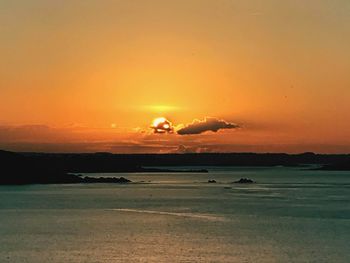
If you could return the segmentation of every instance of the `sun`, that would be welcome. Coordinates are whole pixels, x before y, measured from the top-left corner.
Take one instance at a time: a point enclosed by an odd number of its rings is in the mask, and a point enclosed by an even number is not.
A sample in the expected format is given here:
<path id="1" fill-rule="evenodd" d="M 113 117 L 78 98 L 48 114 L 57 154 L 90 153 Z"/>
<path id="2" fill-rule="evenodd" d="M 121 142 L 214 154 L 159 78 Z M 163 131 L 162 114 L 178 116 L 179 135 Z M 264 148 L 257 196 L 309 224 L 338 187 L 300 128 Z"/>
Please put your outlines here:
<path id="1" fill-rule="evenodd" d="M 160 117 L 155 119 L 154 119 L 150 128 L 152 128 L 154 131 L 154 133 L 173 133 L 174 129 L 172 126 L 172 123 L 164 117 Z"/>
<path id="2" fill-rule="evenodd" d="M 155 119 L 154 118 L 152 126 L 155 127 L 157 127 L 162 123 L 166 122 L 166 118 L 162 117 L 160 117 Z"/>

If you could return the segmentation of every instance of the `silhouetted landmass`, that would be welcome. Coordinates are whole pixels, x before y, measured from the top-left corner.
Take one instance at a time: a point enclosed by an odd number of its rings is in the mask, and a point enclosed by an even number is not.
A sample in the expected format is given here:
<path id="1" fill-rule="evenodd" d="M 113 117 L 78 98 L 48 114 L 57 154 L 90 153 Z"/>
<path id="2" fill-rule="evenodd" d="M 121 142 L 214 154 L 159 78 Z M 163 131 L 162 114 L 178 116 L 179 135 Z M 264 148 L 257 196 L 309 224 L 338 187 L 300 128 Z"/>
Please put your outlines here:
<path id="1" fill-rule="evenodd" d="M 123 177 L 117 178 L 119 177 L 98 177 L 100 178 L 90 177 L 87 176 L 82 178 L 84 184 L 85 183 L 120 183 L 124 184 L 126 183 L 130 183 L 131 181 Z"/>
<path id="2" fill-rule="evenodd" d="M 83 177 L 74 174 L 68 173 L 67 169 L 63 166 L 53 165 L 53 162 L 42 156 L 33 157 L 15 153 L 3 151 L 0 151 L 0 185 L 38 184 L 57 184 L 80 183 L 125 183 L 130 181 L 122 177 L 120 178 L 102 178 L 104 177 L 97 178 Z"/>
<path id="3" fill-rule="evenodd" d="M 109 178 L 92 179 L 74 175 L 74 173 L 106 173 L 137 172 L 205 172 L 208 170 L 198 169 L 187 170 L 159 168 L 151 168 L 149 167 L 175 166 L 300 166 L 310 164 L 322 165 L 324 170 L 350 170 L 350 155 L 329 155 L 309 153 L 291 155 L 280 153 L 268 154 L 245 153 L 211 153 L 189 154 L 117 154 L 103 153 L 81 154 L 60 154 L 38 153 L 16 153 L 5 151 L 0 151 L 0 184 L 22 184 L 39 183 L 43 184 L 62 183 L 114 182 L 119 184 L 118 180 L 112 180 Z"/>
<path id="4" fill-rule="evenodd" d="M 157 173 L 161 172 L 172 173 L 184 173 L 182 172 L 189 173 L 208 173 L 208 170 L 206 169 L 173 169 L 155 168 L 141 168 L 141 170 L 139 171 L 129 171 L 132 172 L 153 172 Z"/>
<path id="5" fill-rule="evenodd" d="M 121 172 L 199 172 L 201 173 L 209 171 L 203 169 L 177 170 L 158 168 L 144 168 L 132 161 L 122 159 L 116 160 L 109 154 L 62 154 L 16 153 L 5 151 L 0 151 L 0 185 L 39 184 L 57 184 L 80 183 L 130 183 L 128 179 L 121 177 L 101 177 L 97 178 L 91 177 L 84 177 L 72 173 L 81 173 L 98 172 L 105 173 L 112 172 L 116 173 Z"/>

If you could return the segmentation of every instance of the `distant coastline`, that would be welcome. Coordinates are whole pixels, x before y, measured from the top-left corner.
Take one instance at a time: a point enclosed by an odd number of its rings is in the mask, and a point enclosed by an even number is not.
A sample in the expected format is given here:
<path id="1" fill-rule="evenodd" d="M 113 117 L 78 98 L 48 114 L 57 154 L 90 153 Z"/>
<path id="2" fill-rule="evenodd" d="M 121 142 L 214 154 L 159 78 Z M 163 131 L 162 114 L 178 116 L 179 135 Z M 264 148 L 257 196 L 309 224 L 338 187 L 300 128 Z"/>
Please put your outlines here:
<path id="1" fill-rule="evenodd" d="M 301 167 L 312 164 L 320 166 L 319 170 L 335 170 L 350 171 L 350 155 L 332 155 L 308 153 L 299 154 L 269 153 L 264 154 L 248 153 L 211 153 L 189 154 L 118 154 L 102 153 L 80 154 L 24 153 L 17 153 L 6 151 L 0 151 L 0 184 L 36 184 L 79 183 L 98 183 L 102 182 L 111 183 L 125 183 L 126 181 L 120 178 L 89 178 L 75 175 L 81 173 L 129 173 L 144 172 L 167 173 L 172 172 L 176 173 L 181 172 L 204 173 L 209 172 L 205 169 L 169 169 L 165 166 L 179 167 L 192 166 L 190 167 L 211 166 L 261 166 L 265 167 L 272 166 L 278 166 Z M 148 167 L 158 167 L 156 168 L 146 168 Z"/>

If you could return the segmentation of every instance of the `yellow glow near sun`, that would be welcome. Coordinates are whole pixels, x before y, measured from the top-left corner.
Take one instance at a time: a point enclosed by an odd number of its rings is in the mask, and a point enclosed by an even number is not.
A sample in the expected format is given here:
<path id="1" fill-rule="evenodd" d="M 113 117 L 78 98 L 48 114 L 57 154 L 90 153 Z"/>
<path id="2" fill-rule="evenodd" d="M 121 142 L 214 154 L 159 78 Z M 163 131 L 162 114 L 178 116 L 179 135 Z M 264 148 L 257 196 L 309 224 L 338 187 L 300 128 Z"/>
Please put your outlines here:
<path id="1" fill-rule="evenodd" d="M 146 109 L 151 111 L 160 113 L 163 112 L 178 111 L 179 109 L 179 107 L 167 105 L 149 105 L 145 106 Z"/>
<path id="2" fill-rule="evenodd" d="M 160 117 L 153 120 L 153 127 L 156 127 L 160 124 L 166 121 L 166 118 L 162 117 Z"/>

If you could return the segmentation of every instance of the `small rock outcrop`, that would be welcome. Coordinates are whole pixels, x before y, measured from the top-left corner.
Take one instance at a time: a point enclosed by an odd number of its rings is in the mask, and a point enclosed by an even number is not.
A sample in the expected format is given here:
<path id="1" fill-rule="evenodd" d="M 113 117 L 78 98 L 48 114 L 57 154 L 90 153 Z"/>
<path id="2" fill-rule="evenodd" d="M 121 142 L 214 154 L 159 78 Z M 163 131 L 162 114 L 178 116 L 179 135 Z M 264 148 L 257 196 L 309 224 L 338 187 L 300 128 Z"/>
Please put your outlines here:
<path id="1" fill-rule="evenodd" d="M 245 184 L 249 184 L 254 183 L 256 182 L 248 178 L 241 178 L 240 180 L 232 182 L 234 183 Z"/>

